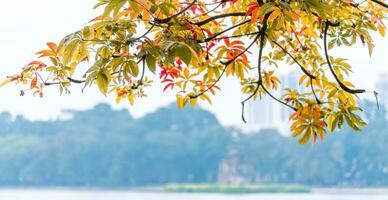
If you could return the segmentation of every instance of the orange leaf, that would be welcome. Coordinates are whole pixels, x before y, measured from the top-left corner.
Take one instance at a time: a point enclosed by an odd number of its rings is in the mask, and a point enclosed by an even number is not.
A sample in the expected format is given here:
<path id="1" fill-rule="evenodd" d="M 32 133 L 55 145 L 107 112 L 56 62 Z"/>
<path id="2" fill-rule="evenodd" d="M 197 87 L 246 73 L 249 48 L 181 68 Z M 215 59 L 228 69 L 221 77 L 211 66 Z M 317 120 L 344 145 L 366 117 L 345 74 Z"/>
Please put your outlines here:
<path id="1" fill-rule="evenodd" d="M 55 56 L 55 53 L 51 50 L 42 50 L 42 51 L 35 53 L 38 54 L 36 55 L 41 54 L 39 57 L 39 58 L 44 57 L 51 56 Z"/>
<path id="2" fill-rule="evenodd" d="M 255 21 L 256 23 L 258 19 L 258 15 L 260 11 L 260 8 L 258 7 L 256 8 L 252 11 L 251 24 L 255 23 Z"/>
<path id="3" fill-rule="evenodd" d="M 57 49 L 57 45 L 56 44 L 52 42 L 48 42 L 47 45 L 52 51 L 53 52 L 55 53 Z"/>
<path id="4" fill-rule="evenodd" d="M 42 63 L 44 62 L 37 61 L 33 61 L 31 62 L 24 67 L 24 69 L 27 69 L 34 66 L 36 67 L 36 70 L 40 70 L 45 67 L 46 67 L 46 64 Z"/>
<path id="5" fill-rule="evenodd" d="M 88 22 L 91 22 L 103 20 L 103 16 L 101 15 L 96 17 L 90 21 Z"/>
<path id="6" fill-rule="evenodd" d="M 36 77 L 33 79 L 32 80 L 30 85 L 30 89 L 32 89 L 36 88 L 38 80 L 38 78 Z"/>
<path id="7" fill-rule="evenodd" d="M 289 121 L 290 121 L 295 118 L 296 118 L 296 117 L 298 114 L 298 112 L 293 113 L 291 116 L 290 114 Z"/>
<path id="8" fill-rule="evenodd" d="M 40 66 L 44 66 L 47 65 L 42 62 L 38 61 L 33 61 L 31 62 L 30 63 L 26 65 L 26 67 L 29 66 L 36 65 Z"/>
<path id="9" fill-rule="evenodd" d="M 253 10 L 257 9 L 259 6 L 257 2 L 253 2 L 255 3 L 251 3 L 248 7 L 248 9 L 245 15 L 245 17 L 246 17 L 252 14 Z"/>

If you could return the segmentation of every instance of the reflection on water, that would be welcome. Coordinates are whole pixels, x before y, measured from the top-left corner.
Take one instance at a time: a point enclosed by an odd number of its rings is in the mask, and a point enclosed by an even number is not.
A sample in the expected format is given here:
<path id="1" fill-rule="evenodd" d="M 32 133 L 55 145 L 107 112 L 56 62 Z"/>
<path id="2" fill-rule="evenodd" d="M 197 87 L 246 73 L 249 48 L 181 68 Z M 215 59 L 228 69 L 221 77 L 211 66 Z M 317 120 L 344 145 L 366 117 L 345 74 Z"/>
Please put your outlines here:
<path id="1" fill-rule="evenodd" d="M 384 191 L 380 192 L 352 192 L 354 193 L 346 192 L 336 193 L 333 191 L 317 191 L 311 194 L 257 194 L 235 195 L 211 194 L 187 194 L 142 192 L 98 190 L 80 190 L 44 189 L 2 189 L 0 192 L 0 200 L 367 200 L 388 200 L 388 192 Z"/>

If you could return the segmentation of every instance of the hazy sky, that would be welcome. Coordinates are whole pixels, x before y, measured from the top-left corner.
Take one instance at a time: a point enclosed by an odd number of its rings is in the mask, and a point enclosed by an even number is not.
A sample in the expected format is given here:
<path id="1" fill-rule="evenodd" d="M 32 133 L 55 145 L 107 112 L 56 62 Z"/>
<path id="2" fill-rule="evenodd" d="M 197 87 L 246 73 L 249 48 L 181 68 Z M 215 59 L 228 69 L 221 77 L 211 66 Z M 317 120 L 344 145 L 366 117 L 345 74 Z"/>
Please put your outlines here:
<path id="1" fill-rule="evenodd" d="M 1 0 L 0 15 L 0 81 L 4 79 L 7 75 L 17 73 L 21 67 L 35 58 L 34 53 L 44 48 L 47 41 L 57 42 L 64 36 L 80 28 L 99 13 L 91 9 L 97 0 L 45 0 L 23 1 L 9 1 Z M 150 97 L 137 102 L 135 107 L 130 107 L 127 102 L 116 105 L 113 98 L 107 98 L 96 92 L 96 89 L 91 88 L 82 94 L 79 88 L 72 88 L 72 95 L 59 96 L 58 89 L 54 87 L 45 90 L 46 96 L 42 99 L 28 96 L 20 97 L 18 92 L 20 88 L 16 86 L 9 86 L 0 89 L 0 111 L 8 111 L 15 115 L 22 114 L 30 119 L 54 119 L 60 117 L 60 111 L 64 109 L 84 109 L 92 107 L 99 102 L 110 102 L 115 108 L 125 107 L 136 117 L 141 116 L 173 101 L 175 97 L 173 93 L 169 95 L 161 92 L 161 88 L 156 85 L 150 92 Z M 388 39 L 374 34 L 376 46 L 372 59 L 368 57 L 367 49 L 360 46 L 334 50 L 334 54 L 349 58 L 354 68 L 354 73 L 351 79 L 356 85 L 374 91 L 375 82 L 381 73 L 388 73 Z M 233 80 L 223 83 L 223 91 L 217 95 L 212 106 L 204 105 L 204 107 L 214 112 L 222 123 L 229 125 L 242 125 L 240 114 L 240 102 L 243 97 L 240 93 L 239 81 Z"/>

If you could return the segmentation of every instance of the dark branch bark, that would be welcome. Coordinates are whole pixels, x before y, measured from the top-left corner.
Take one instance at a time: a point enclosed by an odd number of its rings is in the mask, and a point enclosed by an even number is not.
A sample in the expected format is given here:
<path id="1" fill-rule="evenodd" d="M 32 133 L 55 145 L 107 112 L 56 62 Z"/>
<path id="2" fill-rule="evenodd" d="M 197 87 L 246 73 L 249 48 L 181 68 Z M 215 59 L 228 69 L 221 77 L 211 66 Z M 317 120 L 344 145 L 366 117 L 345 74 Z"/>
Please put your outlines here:
<path id="1" fill-rule="evenodd" d="M 248 20 L 244 21 L 228 28 L 211 36 L 211 37 L 205 39 L 203 42 L 208 42 L 223 34 L 224 33 L 229 31 L 235 28 L 250 22 L 252 20 Z"/>
<path id="2" fill-rule="evenodd" d="M 259 31 L 255 31 L 257 32 L 253 32 L 242 34 L 235 35 L 220 37 L 214 39 L 216 40 L 220 40 L 230 38 L 228 39 L 232 38 L 236 38 L 248 36 L 256 35 L 261 32 Z"/>
<path id="3" fill-rule="evenodd" d="M 328 28 L 333 25 L 333 23 L 327 22 L 326 23 L 324 31 L 324 49 L 326 60 L 330 70 L 338 84 L 339 84 L 340 88 L 349 93 L 354 94 L 364 93 L 367 92 L 363 89 L 352 89 L 348 87 L 342 83 L 338 76 L 335 72 L 329 58 L 327 43 L 327 36 Z M 335 23 L 334 25 L 336 25 Z"/>
<path id="4" fill-rule="evenodd" d="M 290 108 L 291 109 L 295 111 L 297 111 L 297 108 L 294 107 L 282 101 L 274 96 L 267 90 L 263 84 L 261 84 L 262 89 L 273 99 L 279 103 Z"/>
<path id="5" fill-rule="evenodd" d="M 313 94 L 317 103 L 318 104 L 322 104 L 322 103 L 319 99 L 315 91 L 313 83 L 313 79 L 311 77 L 310 79 L 310 86 Z"/>
<path id="6" fill-rule="evenodd" d="M 388 9 L 388 4 L 381 1 L 375 0 L 370 0 L 373 2 L 382 6 L 383 6 L 383 7 Z"/>
<path id="7" fill-rule="evenodd" d="M 245 103 L 251 99 L 256 95 L 259 90 L 261 85 L 262 85 L 261 66 L 262 62 L 262 57 L 264 46 L 265 34 L 267 27 L 267 16 L 264 20 L 262 29 L 261 29 L 259 34 L 258 35 L 260 38 L 260 43 L 258 61 L 258 79 L 257 86 L 254 92 L 247 98 L 241 102 L 242 106 L 242 120 L 244 123 L 248 123 L 247 122 L 244 115 L 245 111 Z"/>
<path id="8" fill-rule="evenodd" d="M 241 12 L 237 13 L 226 13 L 214 16 L 207 19 L 199 22 L 195 22 L 194 25 L 196 25 L 201 26 L 210 22 L 217 19 L 222 18 L 234 16 L 245 16 L 245 13 L 244 12 Z"/>
<path id="9" fill-rule="evenodd" d="M 271 41 L 276 45 L 285 53 L 298 65 L 305 75 L 306 74 L 309 78 L 314 79 L 316 79 L 316 77 L 308 72 L 298 61 L 295 57 L 291 55 L 292 54 L 288 52 L 285 48 L 275 41 Z"/>

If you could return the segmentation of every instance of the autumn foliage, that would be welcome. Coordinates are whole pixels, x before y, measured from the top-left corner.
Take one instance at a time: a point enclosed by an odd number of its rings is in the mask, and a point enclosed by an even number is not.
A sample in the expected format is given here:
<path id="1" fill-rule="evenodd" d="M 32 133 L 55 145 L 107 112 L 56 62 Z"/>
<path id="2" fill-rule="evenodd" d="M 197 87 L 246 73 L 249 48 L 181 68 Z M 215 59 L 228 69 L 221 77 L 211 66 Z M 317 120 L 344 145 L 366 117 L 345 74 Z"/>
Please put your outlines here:
<path id="1" fill-rule="evenodd" d="M 372 55 L 373 45 L 371 32 L 378 32 L 381 36 L 385 35 L 386 28 L 384 24 L 388 11 L 388 6 L 384 1 L 372 0 L 361 1 L 351 0 L 218 0 L 211 1 L 193 0 L 98 0 L 96 7 L 104 8 L 102 14 L 89 22 L 87 26 L 63 38 L 59 44 L 47 43 L 48 48 L 37 53 L 42 60 L 29 63 L 23 68 L 21 73 L 9 77 L 2 85 L 12 82 L 26 85 L 21 94 L 30 91 L 35 95 L 43 96 L 44 87 L 57 85 L 61 93 L 69 91 L 69 87 L 74 84 L 82 84 L 86 87 L 95 84 L 104 95 L 112 94 L 117 96 L 117 103 L 126 98 L 131 104 L 146 96 L 147 89 L 156 79 L 164 84 L 163 91 L 170 90 L 176 91 L 177 102 L 180 109 L 189 104 L 195 106 L 198 100 L 211 101 L 211 97 L 220 90 L 219 81 L 225 77 L 237 77 L 241 82 L 242 92 L 248 96 L 242 101 L 244 122 L 244 104 L 251 99 L 259 100 L 264 94 L 294 111 L 290 118 L 292 123 L 291 129 L 295 137 L 299 137 L 302 144 L 324 138 L 327 133 L 342 127 L 345 122 L 353 129 L 358 130 L 366 124 L 362 119 L 355 99 L 366 90 L 356 89 L 347 79 L 352 68 L 344 58 L 336 58 L 330 55 L 330 49 L 340 46 L 352 46 L 358 42 L 364 44 Z M 305 89 L 287 88 L 278 98 L 273 94 L 283 82 L 277 77 L 278 65 L 295 65 L 303 73 L 298 84 Z"/>

